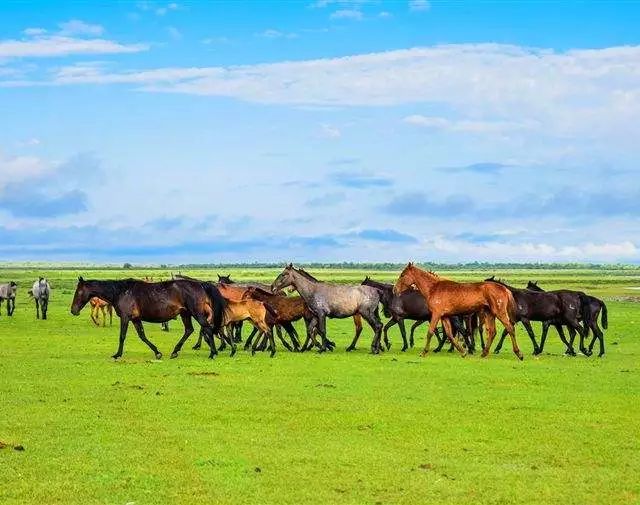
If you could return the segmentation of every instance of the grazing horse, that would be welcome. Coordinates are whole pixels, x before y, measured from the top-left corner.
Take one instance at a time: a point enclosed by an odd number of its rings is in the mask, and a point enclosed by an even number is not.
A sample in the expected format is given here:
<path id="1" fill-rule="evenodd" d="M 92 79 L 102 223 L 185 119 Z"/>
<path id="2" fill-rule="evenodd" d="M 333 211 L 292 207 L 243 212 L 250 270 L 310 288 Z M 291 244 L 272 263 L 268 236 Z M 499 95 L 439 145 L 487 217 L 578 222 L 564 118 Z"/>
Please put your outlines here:
<path id="1" fill-rule="evenodd" d="M 543 351 L 536 342 L 534 333 L 531 325 L 531 321 L 545 322 L 554 321 L 558 324 L 563 324 L 580 331 L 578 320 L 580 311 L 563 303 L 561 298 L 555 294 L 515 288 L 492 276 L 485 281 L 494 282 L 505 287 L 511 291 L 516 303 L 516 318 L 515 323 L 522 322 L 532 342 L 534 350 L 533 354 L 538 355 Z M 559 334 L 561 339 L 567 348 L 567 354 L 576 355 L 571 343 L 567 342 L 563 334 Z M 494 352 L 499 353 L 506 335 L 504 330 Z"/>
<path id="2" fill-rule="evenodd" d="M 46 321 L 47 317 L 48 306 L 50 294 L 50 286 L 46 278 L 40 277 L 39 280 L 35 281 L 30 292 L 33 297 L 35 302 L 37 319 L 40 319 L 40 314 L 42 314 L 42 319 Z"/>
<path id="3" fill-rule="evenodd" d="M 110 322 L 110 327 L 112 324 L 113 308 L 110 303 L 97 297 L 92 297 L 89 302 L 91 307 L 90 316 L 92 320 L 96 326 L 100 326 L 99 315 L 102 314 L 103 323 L 102 326 L 106 326 L 106 314 L 108 311 Z"/>
<path id="4" fill-rule="evenodd" d="M 118 280 L 85 280 L 80 276 L 70 310 L 72 315 L 77 316 L 92 297 L 98 297 L 110 303 L 120 318 L 120 330 L 118 350 L 112 357 L 118 360 L 122 355 L 129 322 L 133 324 L 139 337 L 152 351 L 158 360 L 163 356 L 155 345 L 145 337 L 143 322 L 161 323 L 180 316 L 184 326 L 184 334 L 173 350 L 171 358 L 176 358 L 184 342 L 193 331 L 192 318 L 196 319 L 206 333 L 211 350 L 210 358 L 214 357 L 216 353 L 213 335 L 219 332 L 223 319 L 225 301 L 214 286 L 204 283 L 182 280 L 176 280 L 153 283 L 132 279 Z"/>
<path id="5" fill-rule="evenodd" d="M 415 286 L 425 298 L 428 307 L 432 315 L 423 351 L 420 356 L 424 356 L 429 352 L 430 340 L 438 324 L 442 319 L 448 339 L 456 346 L 463 357 L 465 353 L 463 349 L 454 339 L 450 316 L 481 312 L 487 329 L 488 335 L 482 356 L 487 357 L 496 333 L 495 321 L 496 317 L 503 325 L 511 337 L 513 351 L 520 360 L 524 358 L 518 347 L 513 324 L 515 320 L 515 301 L 510 291 L 503 286 L 490 282 L 460 283 L 439 277 L 436 273 L 424 271 L 410 263 L 402 271 L 394 287 L 394 293 L 400 293 Z"/>
<path id="6" fill-rule="evenodd" d="M 7 314 L 8 316 L 12 316 L 15 309 L 15 301 L 17 290 L 17 283 L 13 281 L 4 284 L 0 284 L 0 313 L 1 311 L 2 300 L 6 300 Z"/>
<path id="7" fill-rule="evenodd" d="M 608 329 L 608 312 L 604 301 L 580 291 L 566 290 L 558 290 L 547 292 L 542 289 L 536 282 L 529 281 L 526 289 L 538 292 L 555 293 L 562 299 L 564 304 L 573 310 L 577 307 L 580 307 L 577 318 L 582 319 L 583 325 L 582 332 L 574 327 L 568 325 L 570 336 L 570 345 L 572 348 L 576 333 L 580 334 L 580 349 L 583 354 L 588 355 L 592 354 L 596 338 L 598 339 L 600 348 L 599 357 L 603 356 L 605 352 L 604 343 L 604 335 L 598 324 L 598 316 L 601 315 L 601 321 L 604 329 Z M 553 320 L 543 324 L 543 340 L 541 344 L 541 351 L 544 346 L 544 342 L 550 324 L 553 324 L 561 337 L 563 339 L 562 323 L 558 323 Z M 589 329 L 594 334 L 587 350 L 584 345 L 584 341 L 588 336 Z"/>
<path id="8" fill-rule="evenodd" d="M 381 302 L 383 307 L 383 311 L 386 317 L 390 318 L 383 328 L 383 339 L 388 350 L 390 347 L 390 343 L 388 339 L 388 329 L 397 324 L 399 326 L 401 335 L 403 340 L 403 346 L 401 351 L 406 351 L 408 347 L 404 320 L 409 319 L 421 322 L 428 321 L 432 318 L 424 298 L 417 290 L 408 290 L 399 294 L 394 293 L 392 284 L 380 282 L 370 279 L 368 276 L 363 280 L 362 285 L 367 285 L 375 288 L 379 290 L 381 294 Z M 468 348 L 472 349 L 471 343 L 467 338 L 467 334 L 460 319 L 455 316 L 452 321 L 454 332 L 463 335 Z M 436 332 L 439 342 L 439 346 L 433 352 L 439 352 L 444 344 L 446 337 L 440 339 Z M 413 338 L 411 338 L 410 345 L 413 348 Z"/>
<path id="9" fill-rule="evenodd" d="M 375 354 L 380 353 L 382 324 L 379 317 L 378 306 L 380 302 L 380 292 L 371 286 L 334 284 L 318 281 L 303 270 L 294 268 L 290 263 L 274 281 L 271 287 L 272 293 L 290 286 L 295 288 L 315 317 L 315 323 L 310 331 L 317 329 L 322 341 L 320 352 L 326 350 L 328 346 L 326 323 L 326 318 L 344 318 L 359 315 L 367 321 L 374 331 L 374 337 L 371 344 L 371 352 Z M 347 351 L 354 350 L 360 334 L 358 331 Z"/>

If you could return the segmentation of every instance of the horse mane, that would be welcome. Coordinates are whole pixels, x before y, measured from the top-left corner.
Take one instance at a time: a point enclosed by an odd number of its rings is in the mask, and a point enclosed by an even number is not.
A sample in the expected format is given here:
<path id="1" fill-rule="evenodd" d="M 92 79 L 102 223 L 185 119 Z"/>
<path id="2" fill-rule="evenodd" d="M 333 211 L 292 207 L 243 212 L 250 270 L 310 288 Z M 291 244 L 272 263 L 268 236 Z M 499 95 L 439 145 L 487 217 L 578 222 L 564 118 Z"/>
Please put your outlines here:
<path id="1" fill-rule="evenodd" d="M 393 285 L 391 284 L 380 282 L 372 279 L 367 276 L 362 282 L 361 284 L 364 285 L 368 285 L 375 288 L 384 290 L 388 290 L 393 289 Z"/>
<path id="2" fill-rule="evenodd" d="M 312 275 L 302 268 L 297 268 L 296 271 L 301 274 L 308 279 L 315 282 L 322 282 L 320 281 Z"/>

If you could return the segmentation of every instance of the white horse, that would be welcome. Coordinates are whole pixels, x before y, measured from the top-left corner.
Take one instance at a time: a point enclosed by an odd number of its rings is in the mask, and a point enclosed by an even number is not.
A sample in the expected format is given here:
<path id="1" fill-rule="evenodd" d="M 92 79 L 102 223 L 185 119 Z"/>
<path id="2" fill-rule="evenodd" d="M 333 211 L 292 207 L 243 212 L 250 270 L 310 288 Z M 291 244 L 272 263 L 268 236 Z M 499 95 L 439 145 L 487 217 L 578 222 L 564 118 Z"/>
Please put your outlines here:
<path id="1" fill-rule="evenodd" d="M 0 284 L 0 313 L 1 311 L 2 300 L 7 300 L 7 315 L 10 316 L 12 315 L 15 309 L 15 300 L 17 289 L 17 284 L 12 281 L 10 283 Z"/>
<path id="2" fill-rule="evenodd" d="M 39 280 L 35 281 L 32 288 L 31 293 L 35 301 L 36 307 L 36 315 L 39 320 L 40 317 L 40 312 L 42 312 L 42 320 L 47 319 L 47 312 L 50 293 L 50 286 L 46 278 L 40 277 Z"/>

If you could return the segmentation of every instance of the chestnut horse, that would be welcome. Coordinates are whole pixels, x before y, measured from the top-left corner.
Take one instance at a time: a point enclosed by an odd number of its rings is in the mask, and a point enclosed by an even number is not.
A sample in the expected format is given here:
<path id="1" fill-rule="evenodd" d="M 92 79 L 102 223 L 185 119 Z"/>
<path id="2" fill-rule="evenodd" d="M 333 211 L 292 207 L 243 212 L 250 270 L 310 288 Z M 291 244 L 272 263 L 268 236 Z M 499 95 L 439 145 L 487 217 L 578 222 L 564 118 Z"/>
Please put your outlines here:
<path id="1" fill-rule="evenodd" d="M 103 322 L 103 326 L 106 326 L 106 315 L 108 311 L 110 322 L 110 326 L 112 325 L 113 307 L 109 302 L 105 301 L 98 297 L 92 297 L 89 302 L 91 307 L 90 316 L 92 320 L 96 326 L 100 326 L 100 320 L 99 322 L 100 313 L 102 314 Z"/>
<path id="2" fill-rule="evenodd" d="M 520 360 L 524 358 L 518 347 L 514 327 L 516 306 L 513 296 L 506 287 L 492 282 L 460 283 L 439 277 L 436 273 L 425 271 L 409 263 L 401 273 L 394 287 L 394 293 L 401 293 L 415 286 L 426 299 L 429 310 L 432 315 L 426 338 L 425 347 L 420 356 L 424 356 L 429 352 L 430 340 L 437 327 L 438 323 L 442 320 L 448 338 L 464 357 L 464 349 L 454 340 L 451 322 L 448 317 L 478 312 L 482 313 L 488 334 L 485 346 L 482 353 L 483 358 L 487 356 L 496 333 L 495 318 L 499 319 L 511 338 L 513 351 Z"/>

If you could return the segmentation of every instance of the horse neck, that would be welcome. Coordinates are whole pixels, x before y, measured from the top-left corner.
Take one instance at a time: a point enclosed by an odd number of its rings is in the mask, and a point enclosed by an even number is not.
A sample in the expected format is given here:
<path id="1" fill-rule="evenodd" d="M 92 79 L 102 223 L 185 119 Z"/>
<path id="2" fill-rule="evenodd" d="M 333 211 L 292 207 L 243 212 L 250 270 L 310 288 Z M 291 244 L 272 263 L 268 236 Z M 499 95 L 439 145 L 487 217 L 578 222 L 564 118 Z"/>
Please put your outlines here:
<path id="1" fill-rule="evenodd" d="M 369 280 L 365 281 L 364 285 L 368 285 L 375 288 L 387 291 L 392 291 L 393 289 L 393 285 L 377 281 L 371 279 L 367 279 Z"/>
<path id="2" fill-rule="evenodd" d="M 302 274 L 294 270 L 294 280 L 293 285 L 302 297 L 306 301 L 311 294 L 315 291 L 315 287 L 320 283 L 318 282 L 314 282 L 309 279 Z"/>
<path id="3" fill-rule="evenodd" d="M 413 270 L 414 283 L 422 291 L 428 293 L 440 280 L 438 277 L 428 272 L 424 272 L 417 269 Z"/>
<path id="4" fill-rule="evenodd" d="M 97 297 L 108 302 L 112 305 L 116 305 L 118 300 L 122 294 L 128 287 L 128 285 L 121 281 L 92 281 L 89 290 L 90 297 Z"/>

